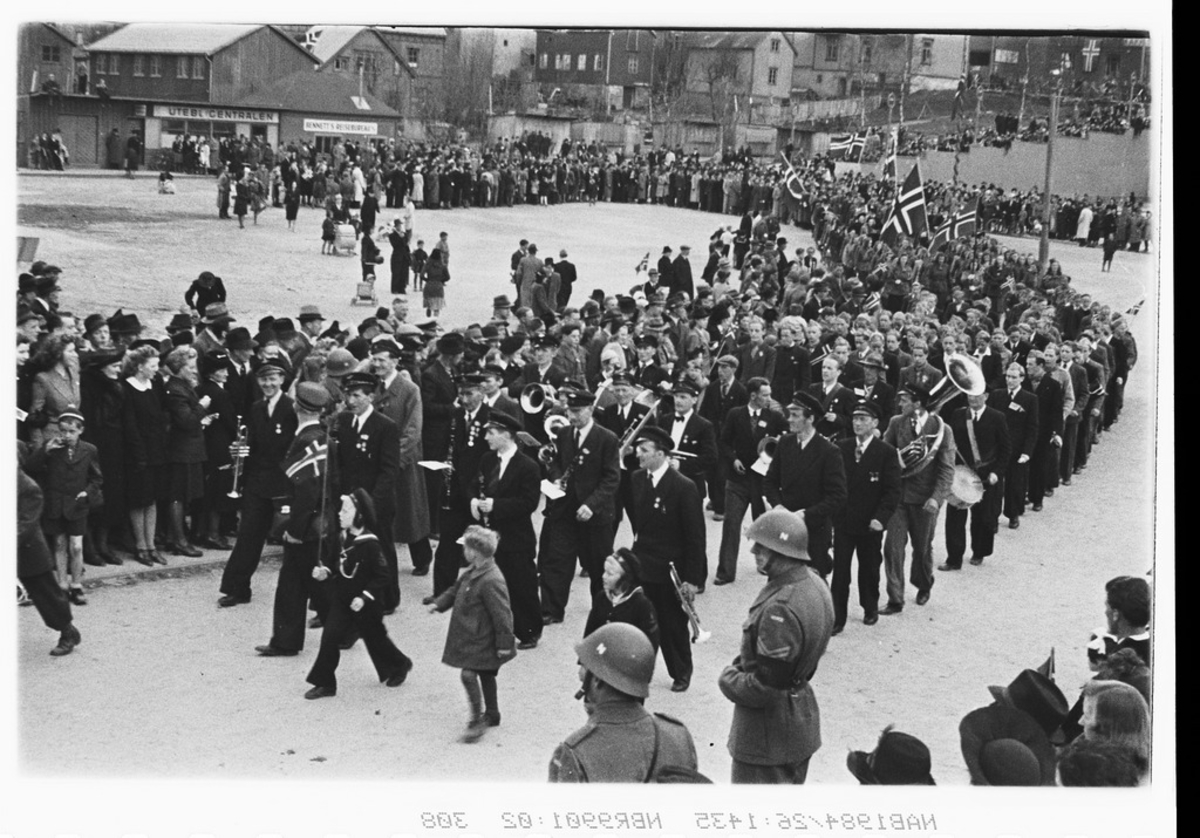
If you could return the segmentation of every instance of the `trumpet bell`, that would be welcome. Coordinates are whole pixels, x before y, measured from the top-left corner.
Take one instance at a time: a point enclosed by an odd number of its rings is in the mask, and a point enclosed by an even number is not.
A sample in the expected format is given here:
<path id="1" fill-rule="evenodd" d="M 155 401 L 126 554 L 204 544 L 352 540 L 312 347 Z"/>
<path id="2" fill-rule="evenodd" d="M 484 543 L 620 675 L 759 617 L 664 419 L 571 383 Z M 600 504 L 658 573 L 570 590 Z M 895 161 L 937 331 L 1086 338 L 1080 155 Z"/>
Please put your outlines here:
<path id="1" fill-rule="evenodd" d="M 553 400 L 555 396 L 555 390 L 552 386 L 536 383 L 530 383 L 523 388 L 520 397 L 520 406 L 525 413 L 534 414 L 541 412 L 548 400 Z"/>

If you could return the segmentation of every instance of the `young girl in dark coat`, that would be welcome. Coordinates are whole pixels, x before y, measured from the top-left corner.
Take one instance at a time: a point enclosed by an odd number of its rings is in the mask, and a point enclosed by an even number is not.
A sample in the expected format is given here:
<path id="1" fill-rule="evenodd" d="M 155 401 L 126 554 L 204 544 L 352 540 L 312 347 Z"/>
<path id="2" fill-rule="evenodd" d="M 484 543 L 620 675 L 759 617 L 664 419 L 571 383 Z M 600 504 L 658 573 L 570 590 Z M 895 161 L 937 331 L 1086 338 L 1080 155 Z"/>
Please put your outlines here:
<path id="1" fill-rule="evenodd" d="M 640 586 L 640 563 L 633 551 L 627 548 L 619 548 L 605 560 L 602 581 L 607 600 L 607 608 L 592 610 L 586 623 L 584 637 L 606 623 L 624 622 L 639 628 L 649 639 L 657 653 L 660 643 L 660 633 L 655 608 Z"/>

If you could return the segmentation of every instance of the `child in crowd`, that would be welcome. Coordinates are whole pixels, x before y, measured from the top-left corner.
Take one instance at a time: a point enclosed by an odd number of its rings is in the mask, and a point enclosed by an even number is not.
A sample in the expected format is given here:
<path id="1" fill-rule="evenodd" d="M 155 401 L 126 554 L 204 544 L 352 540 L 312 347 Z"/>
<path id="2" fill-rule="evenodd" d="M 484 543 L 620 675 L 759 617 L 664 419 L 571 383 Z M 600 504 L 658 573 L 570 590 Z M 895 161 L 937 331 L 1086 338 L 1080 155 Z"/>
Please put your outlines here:
<path id="1" fill-rule="evenodd" d="M 453 607 L 442 663 L 461 669 L 460 677 L 467 695 L 470 709 L 469 724 L 460 741 L 471 743 L 478 741 L 488 728 L 500 725 L 496 678 L 500 666 L 513 658 L 516 652 L 509 595 L 503 575 L 493 559 L 499 539 L 494 531 L 480 526 L 469 526 L 459 541 L 469 565 L 459 576 L 455 583 L 432 602 L 431 613 L 441 613 Z"/>
<path id="2" fill-rule="evenodd" d="M 326 215 L 322 225 L 322 255 L 327 254 L 332 255 L 335 253 L 334 244 L 336 237 L 336 227 L 331 210 L 326 210 Z"/>
<path id="3" fill-rule="evenodd" d="M 417 249 L 411 253 L 411 262 L 414 278 L 414 290 L 421 290 L 423 283 L 423 273 L 428 257 L 428 253 L 424 248 L 424 244 L 423 240 L 417 240 Z"/>

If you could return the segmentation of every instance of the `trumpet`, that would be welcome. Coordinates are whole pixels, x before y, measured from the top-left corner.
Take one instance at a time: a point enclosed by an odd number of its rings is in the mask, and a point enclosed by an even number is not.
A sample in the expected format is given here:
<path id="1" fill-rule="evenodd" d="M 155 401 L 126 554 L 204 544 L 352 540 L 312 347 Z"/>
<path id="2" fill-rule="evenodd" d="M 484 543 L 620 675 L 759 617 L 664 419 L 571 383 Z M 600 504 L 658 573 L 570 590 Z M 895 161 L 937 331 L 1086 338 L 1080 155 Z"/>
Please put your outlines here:
<path id="1" fill-rule="evenodd" d="M 231 490 L 227 493 L 227 497 L 234 499 L 240 499 L 239 483 L 242 475 L 242 463 L 244 458 L 239 455 L 232 458 L 233 481 Z M 247 428 L 239 414 L 238 419 L 236 440 L 234 444 L 240 448 L 247 444 L 248 435 Z"/>
<path id="2" fill-rule="evenodd" d="M 705 630 L 701 627 L 699 618 L 693 603 L 685 596 L 682 587 L 682 581 L 672 561 L 668 565 L 672 583 L 680 600 L 681 606 L 688 618 L 691 631 L 691 640 L 693 644 L 706 642 L 711 636 L 711 632 Z"/>

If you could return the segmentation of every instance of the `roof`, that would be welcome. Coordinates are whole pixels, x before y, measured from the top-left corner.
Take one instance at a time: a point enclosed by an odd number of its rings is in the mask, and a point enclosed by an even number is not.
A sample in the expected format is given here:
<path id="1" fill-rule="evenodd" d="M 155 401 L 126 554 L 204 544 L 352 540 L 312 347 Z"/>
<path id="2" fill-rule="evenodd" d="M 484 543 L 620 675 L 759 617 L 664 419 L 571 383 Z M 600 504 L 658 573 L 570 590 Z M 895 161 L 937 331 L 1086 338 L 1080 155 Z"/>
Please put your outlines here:
<path id="1" fill-rule="evenodd" d="M 402 115 L 365 90 L 362 97 L 369 108 L 359 108 L 354 101 L 358 97 L 359 86 L 357 81 L 333 72 L 311 71 L 302 70 L 285 76 L 261 89 L 239 98 L 238 105 L 243 106 L 318 114 L 327 114 L 361 118 L 373 117 L 400 118 Z"/>
<path id="2" fill-rule="evenodd" d="M 409 74 L 415 74 L 404 58 L 398 54 L 391 44 L 373 27 L 349 25 L 311 26 L 306 36 L 311 54 L 323 66 L 338 56 L 353 39 L 365 31 L 370 32 L 378 41 Z"/>
<path id="3" fill-rule="evenodd" d="M 693 31 L 685 35 L 685 42 L 688 47 L 695 49 L 754 49 L 766 38 L 773 33 L 762 31 L 736 31 L 732 32 L 712 31 Z"/>
<path id="4" fill-rule="evenodd" d="M 88 49 L 93 52 L 183 53 L 212 55 L 262 28 L 263 24 L 237 24 L 131 23 L 90 45 Z M 281 37 L 294 44 L 292 40 L 281 33 Z"/>
<path id="5" fill-rule="evenodd" d="M 443 27 L 413 27 L 391 26 L 375 26 L 373 28 L 387 34 L 409 35 L 423 37 L 428 37 L 445 39 L 447 36 L 447 30 Z"/>

